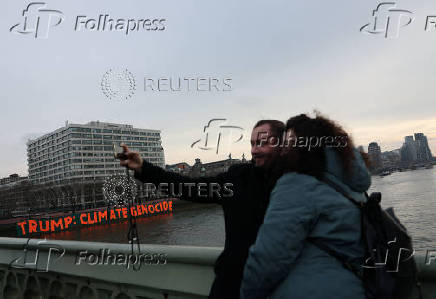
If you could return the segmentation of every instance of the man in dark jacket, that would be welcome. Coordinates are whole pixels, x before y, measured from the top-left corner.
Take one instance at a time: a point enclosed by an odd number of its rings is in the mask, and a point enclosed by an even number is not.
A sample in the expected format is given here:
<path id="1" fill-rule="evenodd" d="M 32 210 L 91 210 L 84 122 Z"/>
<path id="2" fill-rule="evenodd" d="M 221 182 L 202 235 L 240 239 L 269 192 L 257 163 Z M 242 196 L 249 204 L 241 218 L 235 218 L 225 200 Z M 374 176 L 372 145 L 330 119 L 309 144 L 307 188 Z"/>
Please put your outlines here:
<path id="1" fill-rule="evenodd" d="M 278 154 L 285 127 L 282 122 L 275 120 L 260 120 L 253 128 L 251 139 L 251 149 L 252 159 L 251 163 L 233 165 L 227 171 L 216 176 L 193 178 L 166 171 L 142 159 L 138 153 L 129 151 L 128 147 L 123 144 L 125 159 L 121 161 L 121 165 L 126 166 L 135 171 L 135 177 L 141 181 L 157 185 L 161 183 L 173 184 L 176 188 L 180 186 L 183 190 L 177 190 L 177 194 L 181 194 L 180 199 L 189 201 L 221 204 L 223 208 L 226 234 L 224 249 L 216 261 L 214 269 L 216 276 L 210 292 L 209 298 L 226 299 L 239 298 L 239 292 L 244 266 L 248 256 L 248 249 L 255 242 L 258 230 L 262 223 L 269 200 L 269 193 L 272 186 L 267 186 L 266 171 L 273 156 Z M 197 192 L 197 188 L 191 188 L 193 184 L 201 184 L 199 183 L 214 184 L 222 187 L 226 184 L 231 184 L 229 188 L 233 191 L 233 196 L 229 197 L 222 196 L 222 192 Z"/>

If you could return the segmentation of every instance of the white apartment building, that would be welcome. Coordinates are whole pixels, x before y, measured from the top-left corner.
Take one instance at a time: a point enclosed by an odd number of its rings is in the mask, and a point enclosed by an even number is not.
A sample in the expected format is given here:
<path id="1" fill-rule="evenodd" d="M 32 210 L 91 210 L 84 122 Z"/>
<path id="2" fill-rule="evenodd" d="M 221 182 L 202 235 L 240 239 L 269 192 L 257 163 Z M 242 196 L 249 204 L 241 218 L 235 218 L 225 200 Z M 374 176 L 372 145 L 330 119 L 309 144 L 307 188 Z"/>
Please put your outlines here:
<path id="1" fill-rule="evenodd" d="M 117 173 L 123 173 L 124 169 L 113 156 L 113 144 L 125 143 L 132 151 L 138 151 L 145 160 L 164 168 L 165 164 L 164 153 L 161 143 L 160 130 L 134 128 L 132 125 L 108 123 L 95 121 L 84 124 L 74 124 L 66 122 L 65 126 L 38 138 L 27 142 L 29 180 L 34 183 L 43 183 L 68 179 L 98 179 Z"/>

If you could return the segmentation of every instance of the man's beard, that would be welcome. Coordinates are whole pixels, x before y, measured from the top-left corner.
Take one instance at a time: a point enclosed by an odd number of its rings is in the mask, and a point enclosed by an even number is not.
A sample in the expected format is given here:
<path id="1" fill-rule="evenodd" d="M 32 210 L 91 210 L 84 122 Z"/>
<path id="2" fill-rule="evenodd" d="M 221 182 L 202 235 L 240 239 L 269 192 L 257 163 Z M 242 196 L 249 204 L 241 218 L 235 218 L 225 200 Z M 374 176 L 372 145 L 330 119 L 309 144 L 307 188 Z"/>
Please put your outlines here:
<path id="1" fill-rule="evenodd" d="M 251 159 L 251 163 L 256 167 L 263 170 L 267 173 L 273 173 L 280 176 L 286 172 L 296 171 L 298 166 L 299 156 L 298 151 L 294 149 L 292 150 L 285 153 L 284 155 L 280 150 L 270 154 L 263 164 L 258 166 L 256 163 L 254 158 Z"/>
<path id="2" fill-rule="evenodd" d="M 264 159 L 264 163 L 262 166 L 258 166 L 260 167 L 264 169 L 264 170 L 268 172 L 272 169 L 281 164 L 280 151 L 275 151 L 269 155 L 267 159 Z"/>

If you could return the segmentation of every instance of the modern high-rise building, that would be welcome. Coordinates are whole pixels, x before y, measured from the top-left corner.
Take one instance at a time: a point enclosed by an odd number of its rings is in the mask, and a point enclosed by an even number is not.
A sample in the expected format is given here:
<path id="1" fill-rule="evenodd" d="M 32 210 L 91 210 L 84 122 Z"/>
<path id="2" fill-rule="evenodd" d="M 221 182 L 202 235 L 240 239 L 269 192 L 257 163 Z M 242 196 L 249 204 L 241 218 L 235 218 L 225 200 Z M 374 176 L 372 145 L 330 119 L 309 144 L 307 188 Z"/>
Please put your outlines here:
<path id="1" fill-rule="evenodd" d="M 378 142 L 371 142 L 368 146 L 368 154 L 370 158 L 371 164 L 371 169 L 374 170 L 381 168 L 383 166 L 382 163 L 381 151 L 380 146 L 376 143 Z"/>
<path id="2" fill-rule="evenodd" d="M 417 159 L 421 161 L 427 161 L 432 159 L 432 155 L 428 144 L 427 137 L 422 133 L 414 133 L 415 139 L 417 143 Z"/>
<path id="3" fill-rule="evenodd" d="M 402 161 L 407 162 L 416 161 L 417 159 L 417 146 L 416 142 L 413 137 L 414 136 L 405 136 L 405 141 L 403 145 L 400 150 L 401 158 Z"/>
<path id="4" fill-rule="evenodd" d="M 401 160 L 406 162 L 421 161 L 428 161 L 432 159 L 432 155 L 430 149 L 428 145 L 427 137 L 422 133 L 415 133 L 414 136 L 406 136 L 405 141 L 401 149 Z"/>
<path id="5" fill-rule="evenodd" d="M 34 183 L 43 183 L 68 179 L 96 179 L 117 173 L 121 173 L 125 170 L 113 156 L 113 144 L 125 143 L 131 150 L 139 152 L 143 159 L 163 168 L 165 167 L 164 151 L 161 144 L 160 130 L 134 128 L 132 125 L 108 123 L 96 121 L 92 121 L 85 124 L 73 124 L 66 122 L 65 126 L 57 129 L 36 139 L 27 141 L 29 180 Z"/>
<path id="6" fill-rule="evenodd" d="M 405 136 L 405 143 L 414 143 L 414 139 L 412 135 L 408 136 Z"/>

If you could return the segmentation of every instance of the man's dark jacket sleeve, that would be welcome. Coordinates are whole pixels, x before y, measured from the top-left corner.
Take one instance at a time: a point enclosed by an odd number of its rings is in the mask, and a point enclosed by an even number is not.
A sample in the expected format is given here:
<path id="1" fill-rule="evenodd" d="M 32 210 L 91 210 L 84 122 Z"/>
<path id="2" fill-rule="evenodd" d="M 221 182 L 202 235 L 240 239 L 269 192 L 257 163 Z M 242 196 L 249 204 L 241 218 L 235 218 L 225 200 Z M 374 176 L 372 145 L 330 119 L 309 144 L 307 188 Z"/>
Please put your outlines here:
<path id="1" fill-rule="evenodd" d="M 165 170 L 160 167 L 156 166 L 149 162 L 143 160 L 143 164 L 141 173 L 135 172 L 134 177 L 144 183 L 153 183 L 157 188 L 160 183 L 167 183 L 169 187 L 172 183 L 175 194 L 181 194 L 180 199 L 196 202 L 209 203 L 217 203 L 221 204 L 223 200 L 231 196 L 233 192 L 233 180 L 231 175 L 227 172 L 222 173 L 215 176 L 199 177 L 189 177 Z M 198 192 L 197 185 L 202 183 L 201 192 Z M 220 190 L 216 192 L 209 192 L 213 185 L 214 190 Z M 169 192 L 170 194 L 171 188 L 168 188 Z M 179 186 L 183 189 L 180 191 Z"/>

